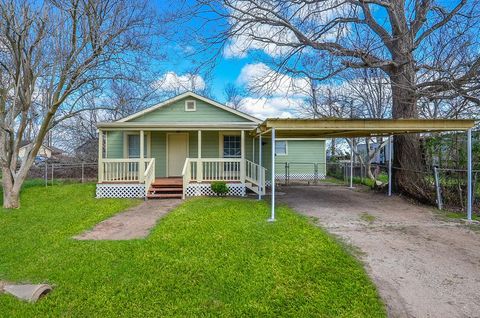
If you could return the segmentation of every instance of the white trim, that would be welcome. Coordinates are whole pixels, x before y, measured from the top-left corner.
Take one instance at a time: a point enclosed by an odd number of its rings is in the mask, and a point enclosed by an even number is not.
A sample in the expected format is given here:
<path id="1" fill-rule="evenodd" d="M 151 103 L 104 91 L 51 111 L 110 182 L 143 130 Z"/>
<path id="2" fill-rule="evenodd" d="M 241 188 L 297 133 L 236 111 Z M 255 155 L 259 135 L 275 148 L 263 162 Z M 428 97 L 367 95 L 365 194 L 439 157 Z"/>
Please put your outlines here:
<path id="1" fill-rule="evenodd" d="M 196 104 L 196 100 L 191 99 L 187 99 L 186 101 L 185 99 L 185 111 L 188 112 L 195 112 L 197 109 Z M 189 109 L 187 105 L 189 105 L 187 104 L 191 102 L 193 102 L 193 109 Z"/>
<path id="2" fill-rule="evenodd" d="M 166 170 L 166 177 L 169 177 L 168 161 L 169 157 L 169 147 L 168 149 L 169 141 L 169 135 L 186 135 L 187 158 L 189 158 L 190 154 L 188 153 L 190 152 L 189 141 L 190 137 L 188 132 L 184 132 L 180 133 L 167 133 L 166 136 L 166 147 L 165 151 L 166 163 L 166 167 L 165 172 Z"/>
<path id="3" fill-rule="evenodd" d="M 224 136 L 241 136 L 241 131 L 236 130 L 234 131 L 220 131 L 219 134 L 219 151 L 218 158 L 225 158 L 223 157 L 224 149 Z"/>
<path id="4" fill-rule="evenodd" d="M 275 155 L 278 156 L 288 156 L 288 140 L 286 140 L 276 139 L 275 142 Z M 279 154 L 276 153 L 276 143 L 279 142 L 280 142 L 283 141 L 285 142 L 285 153 Z"/>
<path id="5" fill-rule="evenodd" d="M 309 138 L 303 137 L 305 138 L 276 138 L 277 141 L 280 140 L 310 140 L 323 141 L 321 140 L 325 141 L 331 138 Z"/>
<path id="6" fill-rule="evenodd" d="M 115 122 L 126 122 L 144 115 L 155 110 L 175 102 L 182 99 L 186 97 L 192 97 L 200 100 L 224 110 L 249 120 L 255 123 L 260 124 L 262 121 L 259 119 L 229 107 L 221 104 L 211 99 L 204 97 L 192 92 L 186 92 L 160 103 L 150 107 L 144 110 L 131 115 L 117 121 Z"/>
<path id="7" fill-rule="evenodd" d="M 202 130 L 219 131 L 223 130 L 227 131 L 236 130 L 246 130 L 253 131 L 255 126 L 254 124 L 250 123 L 239 124 L 238 122 L 225 123 L 225 122 L 218 123 L 196 124 L 185 124 L 185 123 L 176 125 L 171 123 L 163 125 L 164 124 L 150 123 L 141 123 L 140 125 L 137 123 L 114 123 L 98 124 L 97 128 L 106 131 L 138 131 L 142 130 L 149 131 L 177 131 L 181 130 L 186 131 L 193 131 Z"/>

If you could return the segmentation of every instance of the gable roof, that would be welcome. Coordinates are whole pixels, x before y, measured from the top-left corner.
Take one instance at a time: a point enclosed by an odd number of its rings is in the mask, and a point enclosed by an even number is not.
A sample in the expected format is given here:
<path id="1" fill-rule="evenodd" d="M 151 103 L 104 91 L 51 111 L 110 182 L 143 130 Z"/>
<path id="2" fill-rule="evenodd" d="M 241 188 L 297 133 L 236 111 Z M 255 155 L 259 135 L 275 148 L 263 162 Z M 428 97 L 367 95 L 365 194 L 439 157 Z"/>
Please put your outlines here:
<path id="1" fill-rule="evenodd" d="M 219 103 L 209 98 L 202 96 L 190 91 L 188 91 L 155 105 L 138 112 L 126 117 L 116 121 L 118 123 L 127 122 L 145 115 L 156 110 L 166 106 L 170 105 L 175 102 L 187 97 L 192 97 L 200 100 L 208 104 L 216 107 L 223 110 L 234 114 L 250 121 L 258 124 L 262 122 L 261 120 L 257 118 L 240 111 L 234 109 L 225 105 Z"/>
<path id="2" fill-rule="evenodd" d="M 49 146 L 44 144 L 43 143 L 41 147 L 42 147 L 46 148 L 52 151 L 52 152 L 60 154 L 65 152 L 65 151 L 61 149 L 54 146 Z M 20 143 L 20 148 L 23 148 L 32 144 L 33 142 L 26 140 L 22 140 Z"/>

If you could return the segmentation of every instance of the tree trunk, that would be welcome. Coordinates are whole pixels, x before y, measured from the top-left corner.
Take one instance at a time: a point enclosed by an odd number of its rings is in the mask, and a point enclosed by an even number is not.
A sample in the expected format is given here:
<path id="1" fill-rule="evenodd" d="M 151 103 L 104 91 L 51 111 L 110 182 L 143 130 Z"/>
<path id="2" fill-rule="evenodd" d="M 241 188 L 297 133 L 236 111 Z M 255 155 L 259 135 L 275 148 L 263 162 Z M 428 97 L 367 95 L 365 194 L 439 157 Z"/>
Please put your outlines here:
<path id="1" fill-rule="evenodd" d="M 3 181 L 3 207 L 9 209 L 16 209 L 20 207 L 20 192 L 21 184 L 20 187 L 11 174 L 9 169 L 4 167 L 2 169 L 3 177 L 2 175 Z"/>
<path id="2" fill-rule="evenodd" d="M 423 163 L 421 159 L 421 152 L 418 134 L 408 134 L 406 135 L 399 135 L 394 137 L 393 176 L 393 182 L 394 189 L 398 192 L 404 193 L 421 200 L 429 199 L 425 186 L 423 176 L 420 172 L 424 171 Z M 392 100 L 393 104 L 392 111 L 392 117 L 395 119 L 408 118 L 418 118 L 417 102 L 416 93 L 414 88 L 415 78 L 415 72 L 412 65 L 406 62 L 404 66 L 399 67 L 390 75 L 392 86 Z"/>

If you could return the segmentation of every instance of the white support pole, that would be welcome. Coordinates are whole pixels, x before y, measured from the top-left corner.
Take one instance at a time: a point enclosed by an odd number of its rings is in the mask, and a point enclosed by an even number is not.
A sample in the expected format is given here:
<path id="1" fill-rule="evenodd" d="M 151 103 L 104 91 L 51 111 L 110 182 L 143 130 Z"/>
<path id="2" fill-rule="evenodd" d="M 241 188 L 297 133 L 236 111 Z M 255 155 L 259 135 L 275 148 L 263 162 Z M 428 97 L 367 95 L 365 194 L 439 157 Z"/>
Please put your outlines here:
<path id="1" fill-rule="evenodd" d="M 240 174 L 240 178 L 242 183 L 245 184 L 246 169 L 245 152 L 245 132 L 243 129 L 241 132 L 241 157 Z"/>
<path id="2" fill-rule="evenodd" d="M 102 130 L 98 130 L 98 181 L 99 183 L 103 182 L 104 175 L 103 158 L 103 132 Z"/>
<path id="3" fill-rule="evenodd" d="M 472 207 L 473 203 L 472 196 L 472 145 L 472 130 L 468 128 L 467 133 L 467 218 L 470 222 L 472 219 Z"/>
<path id="4" fill-rule="evenodd" d="M 260 167 L 259 176 L 260 183 L 259 186 L 258 200 L 261 200 L 262 198 L 262 192 L 264 189 L 263 185 L 264 187 L 263 181 L 265 177 L 265 176 L 262 175 L 263 171 L 262 166 L 263 168 L 262 157 L 262 135 L 260 135 L 259 138 L 259 154 L 258 152 L 259 159 L 259 163 L 258 163 Z"/>
<path id="5" fill-rule="evenodd" d="M 271 141 L 271 216 L 269 220 L 267 221 L 271 222 L 275 221 L 275 128 L 272 128 L 271 132 L 272 136 Z"/>
<path id="6" fill-rule="evenodd" d="M 143 183 L 144 179 L 145 166 L 144 159 L 144 131 L 142 130 L 140 130 L 140 160 L 138 170 L 139 175 L 138 178 L 140 183 Z"/>
<path id="7" fill-rule="evenodd" d="M 350 168 L 350 184 L 349 188 L 353 188 L 353 159 L 354 155 L 353 150 L 353 140 L 352 138 L 350 146 L 351 150 Z"/>
<path id="8" fill-rule="evenodd" d="M 388 145 L 388 189 L 388 196 L 391 196 L 392 194 L 392 165 L 393 149 L 392 136 L 389 136 Z"/>

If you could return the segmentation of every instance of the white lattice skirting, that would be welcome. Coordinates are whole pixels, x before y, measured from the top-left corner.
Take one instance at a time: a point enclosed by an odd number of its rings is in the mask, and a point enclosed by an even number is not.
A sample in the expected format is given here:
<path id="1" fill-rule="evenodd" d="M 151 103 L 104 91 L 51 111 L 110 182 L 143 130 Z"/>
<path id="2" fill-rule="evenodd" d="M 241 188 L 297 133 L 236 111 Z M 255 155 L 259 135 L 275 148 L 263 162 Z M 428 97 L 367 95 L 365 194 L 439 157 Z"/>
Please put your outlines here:
<path id="1" fill-rule="evenodd" d="M 211 189 L 211 184 L 189 184 L 186 189 L 185 196 L 215 196 L 215 193 Z M 240 183 L 226 183 L 229 189 L 228 196 L 245 196 L 246 192 L 245 186 Z"/>
<path id="2" fill-rule="evenodd" d="M 316 180 L 315 175 L 314 173 L 291 173 L 288 180 L 291 181 L 314 181 Z M 276 174 L 276 181 L 280 183 L 284 183 L 285 181 L 285 174 Z M 317 180 L 325 179 L 327 174 L 323 173 L 319 173 L 317 177 Z M 271 183 L 271 179 L 265 180 L 266 186 L 270 187 Z"/>
<path id="3" fill-rule="evenodd" d="M 144 184 L 97 184 L 96 189 L 96 198 L 141 198 L 145 197 L 145 188 Z"/>

